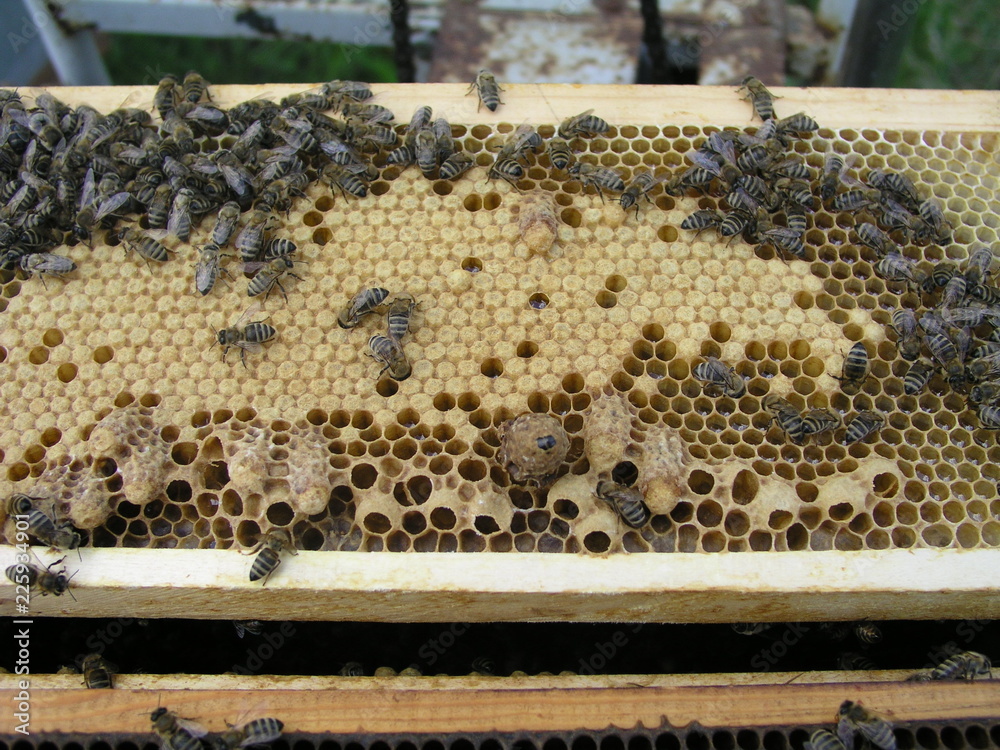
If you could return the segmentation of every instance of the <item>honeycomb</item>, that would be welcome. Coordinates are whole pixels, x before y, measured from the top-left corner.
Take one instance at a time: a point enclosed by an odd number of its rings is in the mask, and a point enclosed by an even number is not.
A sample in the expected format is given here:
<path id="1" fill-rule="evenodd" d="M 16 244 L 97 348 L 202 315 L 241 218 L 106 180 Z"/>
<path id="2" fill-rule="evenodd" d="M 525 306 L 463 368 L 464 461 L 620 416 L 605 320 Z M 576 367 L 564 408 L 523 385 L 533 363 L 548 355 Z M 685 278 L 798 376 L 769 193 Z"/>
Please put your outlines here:
<path id="1" fill-rule="evenodd" d="M 384 167 L 366 199 L 348 199 L 315 182 L 294 205 L 283 230 L 307 263 L 264 306 L 279 335 L 246 361 L 223 361 L 213 335 L 248 307 L 243 277 L 203 298 L 193 290 L 193 265 L 213 223 L 205 218 L 171 260 L 152 268 L 107 242 L 59 248 L 80 267 L 65 283 L 4 276 L 0 288 L 0 490 L 52 497 L 95 546 L 246 548 L 273 526 L 291 530 L 297 547 L 310 550 L 552 552 L 711 552 L 1000 546 L 1000 447 L 939 375 L 920 396 L 903 395 L 904 363 L 886 332 L 893 309 L 916 301 L 874 275 L 875 254 L 849 241 L 853 217 L 820 209 L 808 217 L 806 260 L 783 260 L 771 250 L 678 228 L 690 211 L 717 206 L 714 198 L 657 194 L 635 214 L 551 170 L 546 155 L 536 156 L 517 186 L 485 179 L 496 149 L 521 121 L 514 96 L 488 123 L 450 114 L 455 137 L 479 166 L 455 182 L 426 180 L 416 168 Z M 907 248 L 914 261 L 964 260 L 975 243 L 995 246 L 1000 219 L 996 133 L 840 128 L 793 144 L 810 167 L 821 171 L 827 148 L 859 158 L 855 168 L 900 170 L 942 203 L 956 231 L 954 245 Z M 581 160 L 631 173 L 641 168 L 674 170 L 717 127 L 648 122 L 613 126 L 606 136 L 578 142 Z M 403 346 L 414 373 L 402 383 L 381 377 L 364 344 L 385 322 L 370 315 L 354 331 L 338 328 L 336 315 L 359 288 L 378 285 L 419 302 Z M 502 424 L 526 412 L 553 416 L 571 438 L 568 458 L 555 482 L 543 487 L 514 485 L 497 460 Z M 830 408 L 844 415 L 873 408 L 888 416 L 879 434 L 846 447 L 830 433 L 795 446 L 770 421 L 760 402 L 773 392 L 800 408 Z M 633 461 L 653 517 L 642 529 L 629 529 L 593 492 L 598 474 Z M 707 396 L 691 370 L 706 355 L 733 365 L 748 385 L 742 398 Z M 873 376 L 852 396 L 837 382 L 845 353 L 858 341 L 867 342 Z M 749 115 L 733 93 L 732 111 L 741 128 Z M 532 123 L 549 138 L 559 117 Z"/>

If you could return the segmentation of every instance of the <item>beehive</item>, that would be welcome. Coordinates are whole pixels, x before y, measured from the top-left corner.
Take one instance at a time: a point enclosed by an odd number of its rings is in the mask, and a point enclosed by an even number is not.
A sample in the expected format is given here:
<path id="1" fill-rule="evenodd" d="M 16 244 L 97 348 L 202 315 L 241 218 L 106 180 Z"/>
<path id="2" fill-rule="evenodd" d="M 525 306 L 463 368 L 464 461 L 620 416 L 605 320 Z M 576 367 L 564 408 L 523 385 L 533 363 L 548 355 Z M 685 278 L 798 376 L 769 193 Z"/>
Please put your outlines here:
<path id="1" fill-rule="evenodd" d="M 3 490 L 61 498 L 61 510 L 92 530 L 92 546 L 246 548 L 273 526 L 289 528 L 301 550 L 420 552 L 733 552 L 987 548 L 1000 546 L 999 448 L 958 396 L 937 380 L 920 398 L 902 395 L 901 361 L 885 331 L 901 294 L 873 274 L 874 254 L 850 244 L 851 217 L 820 210 L 809 217 L 806 262 L 679 229 L 684 216 L 716 199 L 657 195 L 634 215 L 553 171 L 541 155 L 517 185 L 485 181 L 493 150 L 524 120 L 548 137 L 561 118 L 594 106 L 614 127 L 605 137 L 580 142 L 582 160 L 630 173 L 641 167 L 675 170 L 713 128 L 750 125 L 750 109 L 730 90 L 679 89 L 697 108 L 678 109 L 681 99 L 644 89 L 512 86 L 498 113 L 480 112 L 456 85 L 376 88 L 377 100 L 403 119 L 425 102 L 452 122 L 455 135 L 480 166 L 456 182 L 425 180 L 418 171 L 386 167 L 364 200 L 348 200 L 315 183 L 295 205 L 283 228 L 307 262 L 265 305 L 279 336 L 243 366 L 214 346 L 214 331 L 231 323 L 248 306 L 243 277 L 203 298 L 193 291 L 194 250 L 211 229 L 207 219 L 170 262 L 151 268 L 106 243 L 67 249 L 80 268 L 66 283 L 6 278 L 0 300 Z M 914 260 L 964 259 L 974 243 L 996 244 L 999 211 L 996 125 L 987 123 L 989 95 L 950 95 L 953 110 L 925 109 L 884 91 L 882 112 L 853 105 L 848 93 L 786 91 L 780 112 L 809 111 L 824 129 L 793 147 L 812 168 L 821 169 L 826 149 L 860 157 L 857 168 L 901 170 L 942 203 L 956 230 L 953 246 L 910 247 Z M 573 439 L 564 475 L 547 489 L 513 485 L 496 463 L 500 424 L 526 411 L 556 416 Z M 403 344 L 414 375 L 401 383 L 377 375 L 379 366 L 365 355 L 365 341 L 384 324 L 370 317 L 348 332 L 336 326 L 336 315 L 356 291 L 373 283 L 417 298 L 412 331 Z M 829 406 L 844 414 L 876 408 L 889 416 L 879 435 L 847 448 L 829 435 L 797 447 L 769 423 L 760 401 L 769 392 L 784 396 L 800 408 Z M 655 516 L 643 530 L 628 529 L 593 493 L 598 469 L 626 457 L 637 464 Z M 719 356 L 747 380 L 748 393 L 741 400 L 707 396 L 690 372 L 701 356 Z M 874 376 L 852 397 L 836 382 L 845 352 L 858 340 L 868 343 Z M 68 103 L 120 104 L 121 90 L 59 92 Z M 278 99 L 282 88 L 222 89 L 215 96 L 223 106 L 263 93 Z M 108 502 L 106 513 L 65 502 L 83 490 Z M 621 457 L 587 451 L 609 436 L 621 446 Z M 151 88 L 128 92 L 131 102 L 151 100 Z M 941 111 L 952 111 L 955 127 L 932 120 Z"/>

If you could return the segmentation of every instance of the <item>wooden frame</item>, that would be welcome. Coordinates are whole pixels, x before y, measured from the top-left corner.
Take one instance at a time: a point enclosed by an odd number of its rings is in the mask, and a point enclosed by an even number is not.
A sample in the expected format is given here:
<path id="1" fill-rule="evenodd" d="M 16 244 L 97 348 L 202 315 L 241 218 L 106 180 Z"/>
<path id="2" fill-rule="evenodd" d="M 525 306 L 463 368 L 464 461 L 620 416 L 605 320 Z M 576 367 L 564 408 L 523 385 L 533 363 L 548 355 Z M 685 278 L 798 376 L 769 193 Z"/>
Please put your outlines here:
<path id="1" fill-rule="evenodd" d="M 335 734 L 588 731 L 661 726 L 685 727 L 696 721 L 705 728 L 832 725 L 838 705 L 846 698 L 860 700 L 895 723 L 973 719 L 988 722 L 1000 721 L 1000 682 L 952 683 L 900 683 L 906 673 L 886 672 L 872 679 L 855 673 L 781 673 L 769 675 L 625 676 L 503 678 L 336 678 L 201 676 L 119 676 L 115 690 L 83 690 L 78 675 L 32 677 L 31 685 L 32 735 L 66 732 L 85 734 L 150 734 L 149 712 L 161 705 L 198 722 L 211 731 L 221 731 L 242 712 L 279 717 L 288 733 L 331 733 Z M 15 706 L 15 676 L 0 675 L 0 700 Z"/>
<path id="2" fill-rule="evenodd" d="M 606 556 L 523 554 L 417 554 L 305 552 L 285 562 L 264 588 L 247 580 L 250 559 L 232 551 L 190 550 L 86 549 L 66 556 L 76 598 L 33 597 L 30 615 L 171 617 L 399 621 L 650 621 L 705 622 L 967 617 L 1000 618 L 1000 588 L 994 572 L 1000 567 L 1000 550 L 897 550 L 877 552 L 801 552 L 717 554 L 657 554 Z M 642 122 L 743 126 L 751 124 L 750 107 L 729 88 L 542 85 L 510 84 L 505 99 L 518 101 L 517 121 L 556 123 L 565 116 L 596 106 L 613 125 Z M 778 89 L 782 112 L 808 111 L 826 128 L 883 128 L 995 133 L 1000 130 L 1000 94 L 992 92 Z M 461 84 L 375 85 L 379 102 L 401 113 L 432 100 L 436 111 L 464 124 L 506 121 L 508 109 L 479 111 Z M 66 103 L 87 102 L 104 111 L 121 106 L 149 106 L 153 87 L 54 89 Z M 224 107 L 254 96 L 280 97 L 306 86 L 212 87 L 217 102 Z M 14 615 L 13 586 L 0 581 L 0 615 Z M 14 549 L 0 546 L 0 568 L 14 563 Z"/>

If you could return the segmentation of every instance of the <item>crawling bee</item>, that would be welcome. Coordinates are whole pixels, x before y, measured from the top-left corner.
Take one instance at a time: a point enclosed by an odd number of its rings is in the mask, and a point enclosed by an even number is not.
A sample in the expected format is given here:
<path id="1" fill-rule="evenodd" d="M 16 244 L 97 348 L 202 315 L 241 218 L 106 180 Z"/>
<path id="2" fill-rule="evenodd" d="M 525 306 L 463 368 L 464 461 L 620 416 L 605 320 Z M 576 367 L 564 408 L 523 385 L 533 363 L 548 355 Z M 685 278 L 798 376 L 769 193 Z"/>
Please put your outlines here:
<path id="1" fill-rule="evenodd" d="M 60 565 L 64 559 L 59 559 L 44 568 L 28 563 L 20 563 L 7 567 L 5 573 L 9 580 L 19 586 L 23 586 L 44 596 L 51 594 L 58 597 L 68 592 L 73 596 L 68 587 L 73 576 L 67 576 L 63 566 L 54 571 L 55 566 Z"/>
<path id="2" fill-rule="evenodd" d="M 638 202 L 641 197 L 649 202 L 649 193 L 667 178 L 663 176 L 658 177 L 647 171 L 643 171 L 636 174 L 625 189 L 619 200 L 621 206 L 626 211 L 634 205 L 637 218 L 639 209 Z"/>
<path id="3" fill-rule="evenodd" d="M 439 170 L 439 178 L 445 180 L 452 180 L 456 179 L 470 169 L 475 163 L 474 159 L 469 154 L 460 151 L 451 155 L 441 163 Z"/>
<path id="4" fill-rule="evenodd" d="M 234 201 L 229 201 L 221 206 L 218 212 L 216 223 L 212 231 L 212 242 L 221 247 L 225 246 L 233 236 L 238 221 L 241 213 L 239 204 Z"/>
<path id="5" fill-rule="evenodd" d="M 820 184 L 820 191 L 821 199 L 825 202 L 831 200 L 837 193 L 839 187 L 850 182 L 853 186 L 857 181 L 847 177 L 847 173 L 853 166 L 853 161 L 843 159 L 838 154 L 832 153 L 825 158 L 823 173 Z"/>
<path id="6" fill-rule="evenodd" d="M 263 261 L 268 262 L 280 258 L 284 258 L 289 257 L 297 251 L 297 247 L 294 242 L 285 238 L 272 238 L 267 244 L 264 250 L 263 257 Z"/>
<path id="7" fill-rule="evenodd" d="M 255 620 L 247 620 L 245 621 L 232 621 L 232 625 L 233 625 L 238 637 L 242 639 L 247 632 L 253 635 L 260 635 L 262 631 L 262 622 Z"/>
<path id="8" fill-rule="evenodd" d="M 741 398 L 746 392 L 746 387 L 744 382 L 734 369 L 714 357 L 707 357 L 705 362 L 695 366 L 692 373 L 695 378 L 706 383 L 705 391 L 718 387 L 724 395 L 734 398 Z"/>
<path id="9" fill-rule="evenodd" d="M 480 656 L 473 659 L 470 665 L 473 673 L 478 673 L 479 675 L 492 676 L 496 676 L 496 666 L 492 659 L 482 656 Z"/>
<path id="10" fill-rule="evenodd" d="M 784 142 L 789 135 L 801 136 L 802 133 L 811 133 L 818 130 L 819 126 L 814 119 L 800 112 L 788 117 L 775 121 L 775 137 Z"/>
<path id="11" fill-rule="evenodd" d="M 805 750 L 847 750 L 843 742 L 835 735 L 829 731 L 824 729 L 820 729 L 812 733 L 808 741 L 804 743 Z"/>
<path id="12" fill-rule="evenodd" d="M 590 109 L 578 115 L 566 119 L 559 125 L 558 132 L 559 138 L 566 140 L 579 136 L 591 137 L 606 133 L 610 128 L 609 124 L 600 117 L 593 115 L 594 110 Z"/>
<path id="13" fill-rule="evenodd" d="M 777 421 L 779 426 L 794 443 L 800 444 L 806 436 L 805 427 L 801 414 L 791 403 L 773 394 L 770 394 L 764 398 L 762 406 L 771 415 L 772 421 Z"/>
<path id="14" fill-rule="evenodd" d="M 913 363 L 904 376 L 904 392 L 908 395 L 915 395 L 921 392 L 927 385 L 937 369 L 933 365 L 921 359 Z"/>
<path id="15" fill-rule="evenodd" d="M 164 707 L 159 707 L 150 714 L 153 732 L 160 739 L 163 750 L 200 750 L 203 746 L 200 738 L 206 735 L 205 730 L 190 722 L 181 718 Z"/>
<path id="16" fill-rule="evenodd" d="M 919 204 L 918 209 L 919 216 L 924 223 L 924 232 L 930 235 L 930 239 L 940 244 L 947 243 L 950 239 L 951 224 L 945 219 L 941 206 L 932 198 L 926 200 Z"/>
<path id="17" fill-rule="evenodd" d="M 488 172 L 487 179 L 500 178 L 512 186 L 516 188 L 516 181 L 520 179 L 524 176 L 524 170 L 521 164 L 513 159 L 495 161 Z"/>
<path id="18" fill-rule="evenodd" d="M 61 278 L 67 274 L 76 270 L 77 266 L 70 258 L 52 253 L 45 252 L 41 253 L 33 253 L 19 257 L 18 265 L 24 274 L 29 277 L 36 273 L 40 274 L 40 278 L 45 287 L 44 276 L 49 275 Z"/>
<path id="19" fill-rule="evenodd" d="M 912 210 L 917 210 L 919 203 L 919 196 L 915 186 L 908 178 L 901 174 L 892 172 L 888 172 L 878 169 L 872 169 L 867 176 L 867 183 L 872 187 L 887 193 L 895 200 Z"/>
<path id="20" fill-rule="evenodd" d="M 831 202 L 832 208 L 836 211 L 856 211 L 873 206 L 880 205 L 883 200 L 883 195 L 882 191 L 871 188 L 856 188 L 836 195 Z"/>
<path id="21" fill-rule="evenodd" d="M 419 168 L 424 176 L 430 179 L 438 165 L 437 139 L 432 131 L 428 128 L 417 133 L 413 148 L 416 161 Z"/>
<path id="22" fill-rule="evenodd" d="M 337 164 L 327 164 L 320 170 L 320 179 L 332 188 L 338 188 L 345 199 L 348 193 L 358 198 L 366 197 L 368 192 L 365 182 L 356 173 L 352 173 L 349 169 Z"/>
<path id="23" fill-rule="evenodd" d="M 377 311 L 389 294 L 388 290 L 380 287 L 364 288 L 354 295 L 338 316 L 338 324 L 343 328 L 347 329 L 355 327 L 363 316 Z"/>
<path id="24" fill-rule="evenodd" d="M 27 532 L 43 544 L 55 550 L 70 550 L 77 549 L 81 542 L 81 535 L 74 530 L 68 520 L 58 524 L 55 519 L 36 507 L 35 501 L 42 499 L 32 497 L 19 493 L 14 493 L 8 501 L 8 510 L 13 515 L 27 515 Z"/>
<path id="25" fill-rule="evenodd" d="M 863 643 L 870 645 L 881 641 L 882 637 L 881 629 L 875 624 L 870 622 L 863 622 L 855 624 L 854 629 L 854 636 Z"/>
<path id="26" fill-rule="evenodd" d="M 148 261 L 164 262 L 168 260 L 170 251 L 157 240 L 144 232 L 133 227 L 128 227 L 119 236 L 127 249 L 135 252 Z"/>
<path id="27" fill-rule="evenodd" d="M 917 333 L 918 326 L 916 316 L 912 309 L 900 308 L 893 311 L 891 318 L 891 325 L 898 337 L 896 344 L 899 352 L 904 360 L 913 361 L 919 357 L 920 351 L 920 343 Z"/>
<path id="28" fill-rule="evenodd" d="M 280 554 L 284 549 L 294 555 L 298 554 L 292 542 L 291 536 L 286 529 L 275 528 L 262 537 L 258 543 L 247 554 L 257 553 L 249 573 L 249 578 L 251 582 L 263 579 L 265 586 L 269 577 L 280 564 Z"/>
<path id="29" fill-rule="evenodd" d="M 645 504 L 642 492 L 635 487 L 627 487 L 612 481 L 599 480 L 596 487 L 596 495 L 601 499 L 610 504 L 626 524 L 633 528 L 639 528 L 645 525 L 651 517 L 650 512 Z"/>
<path id="30" fill-rule="evenodd" d="M 413 297 L 408 294 L 397 295 L 390 305 L 387 315 L 388 332 L 389 337 L 399 342 L 409 329 L 412 312 L 417 305 Z"/>
<path id="31" fill-rule="evenodd" d="M 350 677 L 359 677 L 364 676 L 364 666 L 359 662 L 353 661 L 349 661 L 342 666 L 338 672 L 339 676 Z"/>
<path id="32" fill-rule="evenodd" d="M 548 141 L 547 146 L 547 150 L 552 167 L 557 170 L 562 170 L 567 169 L 574 159 L 574 155 L 567 141 L 561 138 L 553 138 Z"/>
<path id="33" fill-rule="evenodd" d="M 760 80 L 751 75 L 744 78 L 738 91 L 746 91 L 747 93 L 744 99 L 750 99 L 754 112 L 760 119 L 765 121 L 774 118 L 773 100 L 774 96 L 764 85 Z"/>
<path id="34" fill-rule="evenodd" d="M 978 677 L 992 678 L 991 663 L 990 659 L 981 653 L 969 651 L 965 651 L 952 656 L 930 671 L 926 678 L 930 680 L 974 680 Z"/>
<path id="35" fill-rule="evenodd" d="M 970 287 L 988 282 L 993 261 L 993 253 L 989 248 L 981 247 L 970 254 L 964 273 L 964 277 Z"/>
<path id="36" fill-rule="evenodd" d="M 97 653 L 87 655 L 82 659 L 81 666 L 81 671 L 83 672 L 85 685 L 88 689 L 109 689 L 113 687 L 112 673 L 112 669 L 105 659 Z"/>
<path id="37" fill-rule="evenodd" d="M 833 376 L 844 385 L 859 388 L 868 377 L 870 369 L 870 364 L 867 349 L 863 342 L 857 342 L 851 348 L 843 362 L 842 373 L 841 377 Z"/>
<path id="38" fill-rule="evenodd" d="M 846 423 L 846 431 L 843 442 L 844 445 L 850 445 L 863 440 L 873 433 L 880 429 L 885 424 L 885 418 L 876 412 L 870 411 L 861 411 Z"/>
<path id="39" fill-rule="evenodd" d="M 683 220 L 681 224 L 681 228 L 689 231 L 696 230 L 696 236 L 706 229 L 712 228 L 719 229 L 727 217 L 720 212 L 713 209 L 702 209 L 695 211 Z"/>
<path id="40" fill-rule="evenodd" d="M 497 160 L 506 159 L 527 160 L 527 153 L 536 152 L 543 147 L 542 138 L 532 126 L 522 123 L 508 138 L 497 154 Z"/>
<path id="41" fill-rule="evenodd" d="M 240 254 L 241 259 L 245 262 L 251 262 L 260 256 L 268 233 L 277 225 L 279 219 L 269 210 L 257 209 L 250 216 L 246 224 L 235 239 L 234 246 Z"/>
<path id="42" fill-rule="evenodd" d="M 479 100 L 477 107 L 477 112 L 483 104 L 492 112 L 496 111 L 499 105 L 504 103 L 500 100 L 500 92 L 504 90 L 500 87 L 492 73 L 486 69 L 481 69 L 476 78 L 470 86 L 466 96 L 474 90 L 477 92 Z"/>
<path id="43" fill-rule="evenodd" d="M 267 745 L 277 740 L 281 735 L 284 725 L 280 720 L 270 717 L 265 717 L 253 720 L 243 725 L 230 727 L 218 737 L 218 746 L 227 750 L 238 750 L 249 747 L 261 745 Z"/>
<path id="44" fill-rule="evenodd" d="M 260 350 L 262 344 L 272 339 L 277 333 L 276 329 L 262 321 L 254 321 L 246 324 L 246 321 L 260 311 L 261 304 L 257 302 L 249 307 L 230 327 L 217 331 L 216 336 L 219 345 L 224 346 L 223 357 L 224 362 L 230 348 L 235 347 L 239 349 L 242 363 L 246 367 L 245 356 L 248 351 L 255 352 Z"/>
<path id="45" fill-rule="evenodd" d="M 982 428 L 992 430 L 996 430 L 1000 429 L 1000 407 L 987 404 L 980 404 L 977 409 L 977 414 Z"/>
<path id="46" fill-rule="evenodd" d="M 303 280 L 291 271 L 295 262 L 287 257 L 279 257 L 267 263 L 253 276 L 248 285 L 247 292 L 248 296 L 252 297 L 264 294 L 266 298 L 274 287 L 278 287 L 287 302 L 287 295 L 281 282 L 281 277 L 286 274 L 296 279 Z"/>
<path id="47" fill-rule="evenodd" d="M 399 381 L 407 379 L 412 373 L 411 367 L 405 356 L 402 346 L 397 340 L 386 336 L 374 335 L 369 340 L 368 345 L 373 359 L 385 366 L 379 371 L 379 376 L 387 371 L 392 379 Z"/>
<path id="48" fill-rule="evenodd" d="M 917 286 L 921 286 L 926 279 L 926 274 L 916 266 L 915 262 L 895 251 L 890 251 L 874 265 L 874 272 L 881 278 L 887 281 L 898 282 L 903 282 Z"/>
<path id="49" fill-rule="evenodd" d="M 570 167 L 568 171 L 585 186 L 593 186 L 604 201 L 604 190 L 622 193 L 625 189 L 625 183 L 617 172 L 609 168 L 598 167 L 578 161 Z"/>
<path id="50" fill-rule="evenodd" d="M 199 74 L 195 71 L 189 71 L 183 79 L 181 97 L 185 101 L 195 103 L 199 102 L 203 98 L 212 99 L 208 94 L 208 89 L 209 83 Z"/>
<path id="51" fill-rule="evenodd" d="M 994 382 L 988 382 L 975 385 L 970 390 L 968 400 L 970 403 L 995 405 L 1000 399 L 1000 383 Z"/>
<path id="52" fill-rule="evenodd" d="M 844 747 L 853 747 L 855 734 L 859 733 L 880 750 L 897 750 L 896 742 L 891 724 L 881 717 L 865 708 L 858 702 L 846 700 L 840 706 L 838 713 L 837 735 Z"/>
<path id="53" fill-rule="evenodd" d="M 210 293 L 213 289 L 221 272 L 229 276 L 229 272 L 220 267 L 221 257 L 230 257 L 229 254 L 222 253 L 219 245 L 214 242 L 210 242 L 201 247 L 199 251 L 199 259 L 195 267 L 195 283 L 197 292 L 203 296 Z"/>
<path id="54" fill-rule="evenodd" d="M 887 234 L 871 223 L 864 222 L 857 225 L 855 230 L 859 240 L 864 244 L 872 249 L 882 257 L 890 253 L 897 253 L 901 254 L 899 245 L 892 240 Z"/>
<path id="55" fill-rule="evenodd" d="M 836 413 L 829 409 L 823 408 L 812 409 L 804 413 L 802 417 L 804 435 L 808 436 L 821 434 L 835 429 L 841 425 L 841 419 Z"/>

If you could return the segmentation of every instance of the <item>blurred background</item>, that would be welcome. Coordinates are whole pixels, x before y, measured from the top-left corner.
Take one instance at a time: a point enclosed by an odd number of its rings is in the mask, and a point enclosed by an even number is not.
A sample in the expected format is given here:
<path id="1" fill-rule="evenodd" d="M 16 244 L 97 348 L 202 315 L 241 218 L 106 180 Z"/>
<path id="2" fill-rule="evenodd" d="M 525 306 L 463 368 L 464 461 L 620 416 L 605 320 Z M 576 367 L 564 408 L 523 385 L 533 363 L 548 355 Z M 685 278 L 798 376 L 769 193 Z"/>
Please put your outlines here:
<path id="1" fill-rule="evenodd" d="M 53 0 L 0 0 L 0 85 L 57 84 L 155 84 L 163 74 L 199 70 L 211 83 L 303 83 L 345 78 L 379 83 L 405 80 L 470 81 L 484 65 L 506 82 L 640 83 L 733 84 L 751 72 L 770 85 L 836 85 L 955 89 L 996 89 L 1000 83 L 1000 4 L 993 0 L 663 0 L 395 0 L 184 0 Z"/>

